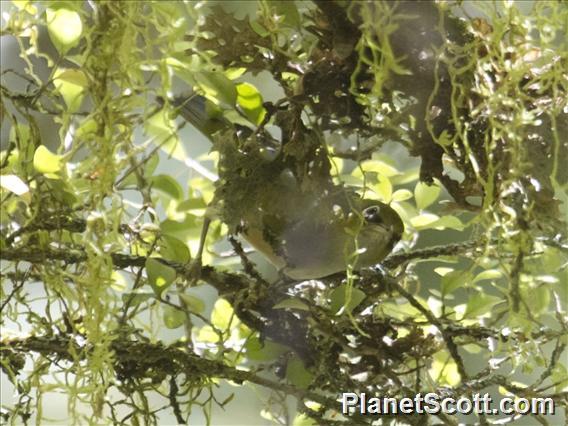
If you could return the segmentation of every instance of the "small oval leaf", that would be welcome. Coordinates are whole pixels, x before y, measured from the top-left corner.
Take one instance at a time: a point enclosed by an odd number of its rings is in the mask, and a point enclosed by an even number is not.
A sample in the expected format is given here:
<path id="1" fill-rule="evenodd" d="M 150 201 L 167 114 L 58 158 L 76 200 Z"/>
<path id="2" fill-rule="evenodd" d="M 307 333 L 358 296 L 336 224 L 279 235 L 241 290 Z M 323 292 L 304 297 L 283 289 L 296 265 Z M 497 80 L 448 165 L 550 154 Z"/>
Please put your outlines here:
<path id="1" fill-rule="evenodd" d="M 418 182 L 415 187 L 414 193 L 417 207 L 422 210 L 426 208 L 432 204 L 438 197 L 441 191 L 440 187 L 435 184 L 431 185 L 428 185 L 422 182 Z"/>
<path id="2" fill-rule="evenodd" d="M 35 169 L 39 172 L 44 174 L 48 173 L 52 174 L 60 171 L 62 167 L 61 160 L 61 156 L 54 154 L 48 150 L 45 146 L 41 145 L 36 149 L 34 154 L 33 163 Z"/>
<path id="3" fill-rule="evenodd" d="M 166 265 L 158 259 L 152 258 L 148 258 L 145 264 L 149 282 L 156 295 L 160 297 L 164 290 L 166 290 L 176 278 L 176 271 L 171 267 Z"/>
<path id="4" fill-rule="evenodd" d="M 59 53 L 63 54 L 73 47 L 78 44 L 83 29 L 80 15 L 76 12 L 68 9 L 62 8 L 56 10 L 47 8 L 46 13 L 46 19 L 49 36 Z"/>

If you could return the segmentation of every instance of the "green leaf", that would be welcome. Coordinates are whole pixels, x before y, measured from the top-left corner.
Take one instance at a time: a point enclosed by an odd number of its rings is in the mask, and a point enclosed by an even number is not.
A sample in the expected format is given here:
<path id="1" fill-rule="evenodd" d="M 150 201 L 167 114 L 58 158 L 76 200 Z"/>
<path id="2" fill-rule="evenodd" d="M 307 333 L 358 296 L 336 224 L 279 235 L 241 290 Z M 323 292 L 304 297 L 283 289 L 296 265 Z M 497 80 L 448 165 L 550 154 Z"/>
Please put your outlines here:
<path id="1" fill-rule="evenodd" d="M 190 198 L 179 203 L 176 208 L 176 211 L 180 212 L 196 210 L 202 210 L 206 208 L 207 207 L 207 203 L 202 199 L 204 198 Z"/>
<path id="2" fill-rule="evenodd" d="M 454 216 L 449 215 L 438 218 L 438 220 L 428 226 L 431 228 L 443 230 L 444 229 L 453 229 L 461 231 L 465 228 L 465 226 L 460 219 Z"/>
<path id="3" fill-rule="evenodd" d="M 301 300 L 296 298 L 289 298 L 281 301 L 275 305 L 274 304 L 273 309 L 287 309 L 285 308 L 291 309 L 307 311 L 309 310 L 309 306 Z"/>
<path id="4" fill-rule="evenodd" d="M 222 73 L 216 72 L 205 71 L 195 73 L 194 77 L 198 86 L 203 92 L 205 97 L 216 104 L 224 104 L 228 106 L 234 107 L 237 99 L 237 91 L 233 82 Z"/>
<path id="5" fill-rule="evenodd" d="M 362 176 L 361 169 L 366 173 L 369 172 L 377 172 L 378 175 L 388 177 L 392 177 L 397 176 L 401 174 L 399 170 L 392 165 L 382 160 L 376 159 L 368 160 L 362 162 L 360 169 L 359 166 L 353 170 L 353 176 L 360 177 Z"/>
<path id="6" fill-rule="evenodd" d="M 458 288 L 467 286 L 471 282 L 472 276 L 471 272 L 467 271 L 466 272 L 458 270 L 452 271 L 444 275 L 441 280 L 441 290 L 443 295 L 451 294 L 453 292 Z"/>
<path id="7" fill-rule="evenodd" d="M 76 138 L 81 139 L 85 139 L 92 138 L 95 134 L 97 130 L 98 126 L 97 122 L 92 118 L 88 118 L 90 119 L 83 120 L 77 129 L 75 133 Z"/>
<path id="8" fill-rule="evenodd" d="M 427 229 L 434 229 L 441 230 L 448 229 L 463 230 L 465 226 L 460 219 L 454 216 L 446 216 L 440 217 L 434 214 L 428 213 L 423 213 L 410 219 L 410 223 L 418 230 Z"/>
<path id="9" fill-rule="evenodd" d="M 36 150 L 34 154 L 33 163 L 35 169 L 39 172 L 43 174 L 49 174 L 49 177 L 53 177 L 52 175 L 60 171 L 62 168 L 61 156 L 54 154 L 47 149 L 44 145 L 40 145 Z"/>
<path id="10" fill-rule="evenodd" d="M 333 313 L 336 314 L 345 306 L 346 311 L 350 312 L 356 307 L 365 299 L 366 295 L 364 292 L 355 287 L 351 287 L 350 299 L 347 304 L 348 288 L 348 284 L 342 284 L 342 285 L 333 290 L 330 296 L 331 301 L 330 308 Z"/>
<path id="11" fill-rule="evenodd" d="M 317 426 L 317 422 L 315 420 L 308 417 L 303 413 L 298 413 L 295 417 L 293 421 L 292 426 Z"/>
<path id="12" fill-rule="evenodd" d="M 285 346 L 268 340 L 261 342 L 257 336 L 253 336 L 247 340 L 245 346 L 247 358 L 254 361 L 271 361 L 276 359 L 284 353 L 290 351 Z"/>
<path id="13" fill-rule="evenodd" d="M 233 80 L 234 80 L 238 78 L 247 72 L 247 69 L 244 67 L 240 67 L 236 68 L 229 68 L 225 70 L 224 69 L 224 74 L 228 79 Z"/>
<path id="14" fill-rule="evenodd" d="M 196 217 L 190 214 L 186 214 L 184 219 L 182 222 L 169 219 L 167 219 L 160 224 L 160 228 L 163 234 L 167 234 L 184 241 L 188 238 L 195 236 L 199 236 L 200 232 L 200 228 L 197 224 Z"/>
<path id="15" fill-rule="evenodd" d="M 385 317 L 389 318 L 390 317 L 395 318 L 400 320 L 404 320 L 409 318 L 421 318 L 423 314 L 414 307 L 407 302 L 403 303 L 397 302 L 385 302 L 380 304 L 375 307 L 374 314 L 378 317 L 382 318 Z M 427 307 L 427 304 L 422 301 L 424 300 L 418 299 L 423 306 Z"/>
<path id="16" fill-rule="evenodd" d="M 450 136 L 447 130 L 444 130 L 439 136 L 436 141 L 438 144 L 445 147 L 451 145 L 453 142 L 453 137 Z"/>
<path id="17" fill-rule="evenodd" d="M 310 418 L 303 413 L 298 413 L 292 422 L 292 426 L 317 426 L 317 422 L 313 419 Z"/>
<path id="18" fill-rule="evenodd" d="M 111 274 L 111 285 L 112 289 L 118 292 L 124 292 L 124 291 L 128 286 L 127 280 L 126 279 L 121 273 L 117 271 L 113 271 Z"/>
<path id="19" fill-rule="evenodd" d="M 459 384 L 461 380 L 455 361 L 450 357 L 444 354 L 438 353 L 432 363 L 429 373 L 433 380 L 441 384 L 446 384 L 451 386 L 455 386 Z"/>
<path id="20" fill-rule="evenodd" d="M 261 37 L 265 37 L 271 34 L 257 19 L 249 19 L 249 24 L 253 30 L 254 31 Z"/>
<path id="21" fill-rule="evenodd" d="M 62 96 L 68 108 L 68 112 L 76 112 L 79 108 L 84 98 L 85 90 L 88 85 L 88 81 L 83 71 L 72 69 L 58 69 L 54 74 L 54 78 L 53 82 L 56 89 Z"/>
<path id="22" fill-rule="evenodd" d="M 383 202 L 388 203 L 392 200 L 392 196 L 393 188 L 392 184 L 389 178 L 378 174 L 378 183 L 373 186 L 373 188 Z"/>
<path id="23" fill-rule="evenodd" d="M 184 302 L 189 310 L 192 312 L 200 314 L 204 312 L 205 308 L 205 304 L 202 299 L 187 293 L 183 293 L 179 296 Z"/>
<path id="24" fill-rule="evenodd" d="M 83 30 L 82 23 L 80 15 L 76 12 L 68 9 L 62 8 L 56 10 L 48 8 L 46 11 L 46 21 L 50 38 L 60 54 L 64 54 L 70 49 L 78 44 Z"/>
<path id="25" fill-rule="evenodd" d="M 211 321 L 214 326 L 221 330 L 227 330 L 230 324 L 235 325 L 235 321 L 233 320 L 234 314 L 233 308 L 227 300 L 221 298 L 216 301 L 211 316 Z"/>
<path id="26" fill-rule="evenodd" d="M 493 307 L 498 303 L 501 302 L 501 298 L 494 296 L 489 295 L 479 292 L 478 292 L 469 298 L 467 303 L 465 312 L 463 318 L 476 318 L 487 314 L 492 311 Z"/>
<path id="27" fill-rule="evenodd" d="M 439 220 L 439 216 L 429 213 L 423 213 L 410 219 L 410 224 L 418 230 L 423 229 L 430 228 L 432 224 L 437 222 Z"/>
<path id="28" fill-rule="evenodd" d="M 439 195 L 441 190 L 439 186 L 435 184 L 431 185 L 428 185 L 422 182 L 418 182 L 415 187 L 414 193 L 417 207 L 421 210 L 426 208 L 432 204 L 437 199 Z"/>
<path id="29" fill-rule="evenodd" d="M 419 168 L 413 168 L 402 172 L 398 176 L 393 176 L 392 179 L 391 179 L 394 185 L 405 185 L 409 183 L 417 181 L 419 177 L 420 173 L 418 169 Z"/>
<path id="30" fill-rule="evenodd" d="M 169 329 L 175 329 L 181 327 L 185 323 L 186 317 L 185 313 L 180 310 L 175 308 L 171 306 L 165 305 L 163 308 L 163 317 L 164 325 Z"/>
<path id="31" fill-rule="evenodd" d="M 183 197 L 183 191 L 179 183 L 175 179 L 168 175 L 161 174 L 159 175 L 153 176 L 149 179 L 151 183 L 153 188 L 159 190 L 165 194 L 169 195 L 172 199 L 178 200 Z"/>
<path id="32" fill-rule="evenodd" d="M 216 343 L 219 341 L 220 337 L 211 326 L 207 325 L 203 326 L 203 328 L 202 326 L 196 334 L 196 340 L 207 343 Z"/>
<path id="33" fill-rule="evenodd" d="M 59 179 L 57 175 L 54 175 L 49 173 L 45 175 L 52 179 L 47 182 L 49 187 L 49 191 L 52 196 L 56 199 L 62 202 L 66 205 L 70 206 L 74 206 L 78 202 L 78 198 L 66 182 Z"/>
<path id="34" fill-rule="evenodd" d="M 297 28 L 300 24 L 300 15 L 294 2 L 277 0 L 275 1 L 269 1 L 268 3 L 272 10 L 275 15 L 279 17 L 287 26 Z"/>
<path id="35" fill-rule="evenodd" d="M 550 291 L 550 286 L 544 285 L 540 285 L 535 288 L 528 289 L 528 291 L 522 291 L 523 299 L 526 300 L 529 307 L 533 315 L 540 315 L 548 311 L 548 306 L 549 308 L 551 298 Z"/>
<path id="36" fill-rule="evenodd" d="M 186 244 L 182 241 L 172 236 L 168 235 L 162 235 L 160 239 L 160 255 L 165 259 L 176 262 L 184 264 L 188 262 L 191 258 L 189 249 Z"/>
<path id="37" fill-rule="evenodd" d="M 294 357 L 288 361 L 286 372 L 286 377 L 289 382 L 295 386 L 302 389 L 306 389 L 311 383 L 313 379 L 313 375 L 305 368 L 303 362 L 298 358 Z"/>
<path id="38" fill-rule="evenodd" d="M 256 88 L 256 87 L 249 83 L 241 83 L 236 86 L 237 94 L 237 103 L 249 120 L 253 123 L 257 125 L 261 124 L 266 114 L 266 110 L 263 106 L 263 98 Z"/>
<path id="39" fill-rule="evenodd" d="M 413 196 L 412 192 L 406 189 L 399 189 L 392 194 L 392 200 L 398 202 L 405 201 L 413 197 Z"/>
<path id="40" fill-rule="evenodd" d="M 501 271 L 496 269 L 491 269 L 480 272 L 475 278 L 474 278 L 472 283 L 476 283 L 480 281 L 498 279 L 502 277 L 503 275 Z"/>
<path id="41" fill-rule="evenodd" d="M 176 278 L 176 271 L 171 267 L 154 258 L 148 258 L 145 264 L 149 282 L 156 295 L 160 297 L 164 290 L 168 288 Z"/>

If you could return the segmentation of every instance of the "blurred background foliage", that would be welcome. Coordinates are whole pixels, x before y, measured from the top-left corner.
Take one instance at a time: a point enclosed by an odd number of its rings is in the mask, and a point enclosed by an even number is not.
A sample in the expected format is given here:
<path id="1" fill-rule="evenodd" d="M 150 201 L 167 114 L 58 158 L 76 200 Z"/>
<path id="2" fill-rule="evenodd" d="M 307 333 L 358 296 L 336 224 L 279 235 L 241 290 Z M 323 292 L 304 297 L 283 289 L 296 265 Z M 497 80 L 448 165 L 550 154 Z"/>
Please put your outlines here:
<path id="1" fill-rule="evenodd" d="M 557 405 L 557 417 L 509 418 L 522 424 L 559 424 L 565 417 L 568 376 L 566 368 L 568 249 L 566 234 L 568 165 L 567 38 L 568 6 L 561 2 L 302 2 L 264 0 L 257 2 L 193 2 L 15 1 L 2 3 L 1 205 L 2 295 L 2 419 L 7 423 L 43 422 L 106 423 L 318 424 L 365 423 L 373 419 L 340 416 L 337 393 L 358 391 L 399 397 L 439 391 L 456 397 L 487 392 L 495 396 L 552 397 Z M 193 128 L 179 119 L 171 97 L 195 92 L 208 99 L 208 113 L 238 128 L 267 131 L 298 168 L 306 167 L 323 148 L 333 181 L 390 204 L 404 220 L 406 233 L 382 269 L 363 275 L 300 283 L 283 282 L 271 266 L 227 236 L 234 223 L 213 222 L 199 272 L 187 266 L 196 255 L 205 212 L 220 184 L 218 164 L 232 133 L 213 128 Z M 248 138 L 248 149 L 267 149 L 262 138 Z M 420 415 L 395 419 L 401 424 L 424 424 Z M 223 195 L 235 207 L 243 193 L 237 191 Z M 60 395 L 66 396 L 63 409 L 51 403 Z M 458 422 L 443 415 L 426 421 Z"/>

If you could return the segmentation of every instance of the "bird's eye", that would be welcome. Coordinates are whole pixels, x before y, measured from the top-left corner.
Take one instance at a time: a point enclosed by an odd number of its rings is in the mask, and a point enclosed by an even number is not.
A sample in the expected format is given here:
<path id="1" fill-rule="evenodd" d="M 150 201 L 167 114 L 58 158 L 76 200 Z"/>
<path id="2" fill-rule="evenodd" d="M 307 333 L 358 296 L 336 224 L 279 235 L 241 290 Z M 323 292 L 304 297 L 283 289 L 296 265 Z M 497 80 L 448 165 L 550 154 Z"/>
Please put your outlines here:
<path id="1" fill-rule="evenodd" d="M 372 206 L 367 208 L 363 211 L 363 215 L 366 221 L 372 223 L 382 223 L 382 220 L 380 214 L 380 207 L 378 206 Z"/>

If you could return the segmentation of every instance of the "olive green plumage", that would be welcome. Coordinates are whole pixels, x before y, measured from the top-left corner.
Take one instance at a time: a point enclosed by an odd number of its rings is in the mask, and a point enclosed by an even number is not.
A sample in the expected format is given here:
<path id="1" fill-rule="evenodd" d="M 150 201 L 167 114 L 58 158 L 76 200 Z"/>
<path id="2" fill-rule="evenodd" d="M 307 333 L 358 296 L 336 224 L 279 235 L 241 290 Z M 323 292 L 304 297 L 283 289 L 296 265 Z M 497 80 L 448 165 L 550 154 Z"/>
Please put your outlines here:
<path id="1" fill-rule="evenodd" d="M 219 154 L 218 177 L 212 211 L 227 224 L 231 233 L 239 233 L 277 268 L 293 279 L 316 279 L 346 270 L 350 264 L 355 269 L 372 266 L 385 258 L 400 239 L 404 230 L 400 217 L 390 206 L 375 200 L 362 199 L 353 190 L 334 184 L 329 173 L 330 165 L 322 143 L 298 120 L 286 117 L 280 119 L 283 136 L 279 142 L 264 130 L 234 126 L 224 118 L 219 109 L 199 95 L 193 95 L 189 98 L 173 100 L 182 116 L 208 137 Z"/>

